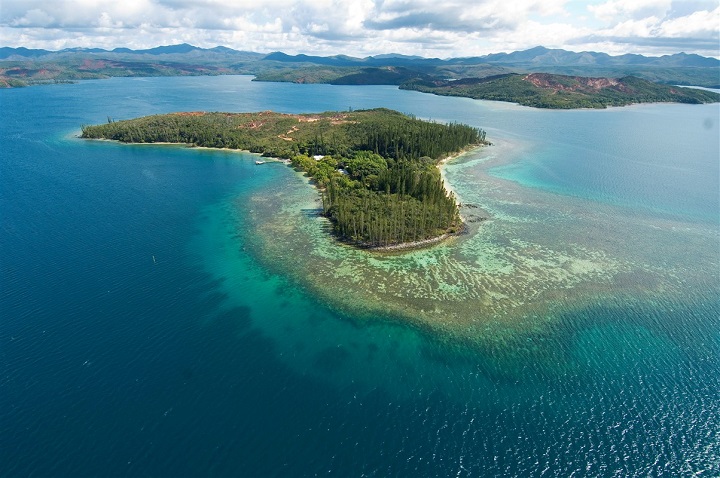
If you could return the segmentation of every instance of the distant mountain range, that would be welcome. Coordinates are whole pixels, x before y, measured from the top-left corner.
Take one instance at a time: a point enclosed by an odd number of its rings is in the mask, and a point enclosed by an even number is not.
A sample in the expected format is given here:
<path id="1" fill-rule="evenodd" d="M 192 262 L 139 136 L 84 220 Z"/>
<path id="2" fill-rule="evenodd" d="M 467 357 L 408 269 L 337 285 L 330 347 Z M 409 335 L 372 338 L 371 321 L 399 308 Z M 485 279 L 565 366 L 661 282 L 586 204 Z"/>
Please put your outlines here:
<path id="1" fill-rule="evenodd" d="M 617 56 L 612 56 L 605 53 L 591 52 L 572 52 L 560 49 L 549 49 L 542 47 L 536 47 L 528 50 L 509 53 L 490 54 L 479 58 L 483 61 L 492 64 L 498 64 L 520 66 L 539 66 L 543 65 L 568 66 L 647 66 L 670 67 L 692 67 L 715 68 L 720 67 L 720 60 L 713 58 L 703 57 L 699 55 L 682 53 L 657 57 L 647 57 L 642 55 L 628 54 Z"/>
<path id="2" fill-rule="evenodd" d="M 139 50 L 120 48 L 109 50 L 97 48 L 72 48 L 56 51 L 37 49 L 0 47 L 0 86 L 12 87 L 118 76 L 160 76 L 250 74 L 260 81 L 285 81 L 303 83 L 367 84 L 400 84 L 415 80 L 457 80 L 467 78 L 480 78 L 501 74 L 537 72 L 576 76 L 617 78 L 634 76 L 657 83 L 711 87 L 720 87 L 720 60 L 684 53 L 654 57 L 630 54 L 616 56 L 595 52 L 577 52 L 539 47 L 508 53 L 500 53 L 474 57 L 441 59 L 395 54 L 384 54 L 362 58 L 340 55 L 331 56 L 291 55 L 281 52 L 267 54 L 235 50 L 227 47 L 201 48 L 184 43 Z"/>
<path id="3" fill-rule="evenodd" d="M 231 55 L 247 57 L 249 56 L 259 60 L 267 55 L 264 54 L 237 50 L 222 46 L 206 49 L 184 43 L 175 45 L 163 46 L 147 49 L 134 50 L 127 48 L 116 48 L 112 50 L 107 50 L 99 48 L 69 48 L 56 51 L 52 51 L 41 49 L 30 49 L 22 47 L 17 48 L 5 47 L 0 47 L 0 60 L 12 60 L 17 61 L 29 59 L 43 59 L 47 60 L 56 57 L 66 57 L 70 54 L 112 55 L 110 57 L 117 55 L 150 55 L 154 56 L 169 55 L 202 54 L 212 53 L 211 54 Z"/>
<path id="4" fill-rule="evenodd" d="M 301 62 L 339 66 L 359 66 L 363 65 L 382 66 L 388 65 L 396 66 L 408 63 L 423 63 L 435 65 L 459 65 L 482 64 L 522 67 L 563 66 L 599 67 L 622 66 L 694 67 L 711 68 L 720 67 L 720 60 L 692 54 L 681 53 L 656 57 L 648 57 L 641 55 L 629 54 L 618 56 L 611 56 L 605 53 L 591 52 L 573 52 L 560 49 L 550 49 L 540 46 L 528 50 L 465 58 L 454 58 L 443 60 L 436 58 L 411 57 L 400 55 L 381 55 L 367 57 L 363 59 L 344 56 L 323 57 L 302 55 L 291 56 L 280 52 L 271 53 L 262 59 L 267 60 L 290 62 Z"/>
<path id="5" fill-rule="evenodd" d="M 614 56 L 597 52 L 575 52 L 559 49 L 550 49 L 540 46 L 526 50 L 509 53 L 499 53 L 473 57 L 444 59 L 394 54 L 385 54 L 360 58 L 343 55 L 328 56 L 290 55 L 280 52 L 265 54 L 236 50 L 222 46 L 206 49 L 185 43 L 176 45 L 162 46 L 148 49 L 134 50 L 127 48 L 116 48 L 110 51 L 98 48 L 70 48 L 57 51 L 38 49 L 0 47 L 0 60 L 13 60 L 32 59 L 71 54 L 112 54 L 135 55 L 178 55 L 196 53 L 248 56 L 261 60 L 291 63 L 307 63 L 336 66 L 402 66 L 406 64 L 453 65 L 483 64 L 524 67 L 561 66 L 592 67 L 627 66 L 685 67 L 716 68 L 720 67 L 720 60 L 693 54 L 681 53 L 657 57 L 629 54 Z"/>

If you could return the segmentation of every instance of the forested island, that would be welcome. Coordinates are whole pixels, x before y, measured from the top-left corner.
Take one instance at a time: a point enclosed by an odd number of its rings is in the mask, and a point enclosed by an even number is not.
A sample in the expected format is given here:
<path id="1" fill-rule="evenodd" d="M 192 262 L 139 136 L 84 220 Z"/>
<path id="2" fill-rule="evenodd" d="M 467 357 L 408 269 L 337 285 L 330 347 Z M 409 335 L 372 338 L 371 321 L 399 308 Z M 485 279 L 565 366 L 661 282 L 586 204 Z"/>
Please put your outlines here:
<path id="1" fill-rule="evenodd" d="M 472 146 L 487 144 L 483 130 L 457 123 L 443 124 L 420 120 L 389 109 L 378 109 L 296 115 L 271 112 L 245 113 L 189 112 L 158 115 L 122 121 L 108 120 L 107 124 L 82 127 L 82 138 L 115 140 L 128 143 L 176 143 L 202 147 L 238 149 L 287 160 L 311 177 L 321 191 L 323 214 L 333 223 L 333 231 L 340 240 L 363 248 L 381 248 L 411 246 L 460 231 L 462 227 L 456 198 L 445 189 L 437 165 L 444 158 Z"/>
<path id="2" fill-rule="evenodd" d="M 665 85 L 630 76 L 619 78 L 601 78 L 561 75 L 544 73 L 518 74 L 512 73 L 496 75 L 480 78 L 467 78 L 456 80 L 439 80 L 417 79 L 403 83 L 399 88 L 449 96 L 458 96 L 479 99 L 512 102 L 531 107 L 559 109 L 586 108 L 605 108 L 609 106 L 622 106 L 639 103 L 666 102 L 700 104 L 720 101 L 720 94 L 704 90 Z"/>

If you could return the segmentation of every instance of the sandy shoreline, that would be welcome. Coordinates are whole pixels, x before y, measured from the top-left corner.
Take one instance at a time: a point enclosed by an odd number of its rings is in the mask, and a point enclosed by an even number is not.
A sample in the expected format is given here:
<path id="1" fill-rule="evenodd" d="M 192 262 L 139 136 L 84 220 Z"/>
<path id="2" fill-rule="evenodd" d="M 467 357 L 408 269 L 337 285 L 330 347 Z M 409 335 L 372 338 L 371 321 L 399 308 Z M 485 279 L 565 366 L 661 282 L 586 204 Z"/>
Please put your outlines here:
<path id="1" fill-rule="evenodd" d="M 459 210 L 461 225 L 459 231 L 452 233 L 447 233 L 434 237 L 418 241 L 395 244 L 385 246 L 367 247 L 366 250 L 381 252 L 389 252 L 418 249 L 437 244 L 442 242 L 449 238 L 458 236 L 466 232 L 468 227 L 468 222 Z M 448 195 L 454 194 L 460 207 L 460 199 L 450 183 L 446 177 L 444 167 L 449 162 L 469 153 L 476 151 L 485 146 L 481 144 L 472 146 L 464 149 L 460 152 L 454 153 L 443 158 L 438 162 L 437 166 L 440 172 L 443 187 Z"/>
<path id="2" fill-rule="evenodd" d="M 367 247 L 365 249 L 376 252 L 386 252 L 403 251 L 423 248 L 427 246 L 434 245 L 444 241 L 449 238 L 460 235 L 465 229 L 464 223 L 463 226 L 459 232 L 453 233 L 446 233 L 439 236 L 418 241 L 402 243 L 384 246 Z"/>
<path id="3" fill-rule="evenodd" d="M 447 178 L 444 166 L 450 162 L 469 153 L 474 152 L 485 146 L 481 144 L 482 145 L 476 145 L 466 148 L 459 152 L 450 155 L 440 160 L 437 165 L 438 169 L 439 169 L 443 186 L 449 196 L 450 192 L 455 195 L 459 207 L 462 202 L 456 191 L 454 189 Z M 461 223 L 466 224 L 466 219 L 460 212 Z"/>
<path id="4" fill-rule="evenodd" d="M 451 161 L 456 159 L 469 153 L 477 151 L 487 145 L 481 144 L 479 145 L 474 145 L 464 149 L 459 152 L 449 155 L 443 158 L 438 162 L 437 166 L 440 171 L 442 181 L 444 187 L 448 194 L 451 193 L 455 194 L 457 199 L 457 193 L 447 179 L 444 169 L 444 166 Z"/>
<path id="5" fill-rule="evenodd" d="M 226 151 L 236 152 L 261 156 L 261 153 L 255 153 L 245 149 L 229 148 L 212 147 L 198 146 L 192 143 L 168 142 L 125 142 L 113 139 L 103 138 L 84 138 L 79 134 L 75 135 L 75 137 L 79 139 L 94 141 L 110 142 L 127 145 L 152 146 L 168 146 L 181 147 L 189 149 Z M 267 158 L 270 159 L 279 159 L 277 158 Z"/>

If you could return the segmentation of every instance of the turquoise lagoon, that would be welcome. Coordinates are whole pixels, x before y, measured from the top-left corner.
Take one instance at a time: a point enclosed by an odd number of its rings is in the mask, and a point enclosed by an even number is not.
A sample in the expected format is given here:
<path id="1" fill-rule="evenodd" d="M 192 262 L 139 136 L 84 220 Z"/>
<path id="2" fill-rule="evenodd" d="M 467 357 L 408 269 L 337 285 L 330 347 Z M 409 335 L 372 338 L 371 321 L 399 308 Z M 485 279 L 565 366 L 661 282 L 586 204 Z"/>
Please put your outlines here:
<path id="1" fill-rule="evenodd" d="M 0 470 L 3 475 L 428 476 L 594 476 L 717 475 L 720 471 L 720 239 L 718 105 L 644 105 L 598 111 L 545 111 L 498 103 L 439 97 L 389 88 L 253 83 L 248 76 L 109 80 L 1 91 L 3 152 L 0 173 L 0 372 Z M 465 122 L 485 129 L 494 145 L 462 155 L 445 166 L 444 173 L 463 204 L 469 233 L 428 249 L 392 254 L 369 253 L 335 243 L 318 214 L 318 195 L 304 177 L 278 162 L 256 166 L 250 154 L 169 146 L 133 146 L 77 140 L 79 125 L 173 111 L 280 111 L 294 113 L 384 106 L 433 120 Z"/>

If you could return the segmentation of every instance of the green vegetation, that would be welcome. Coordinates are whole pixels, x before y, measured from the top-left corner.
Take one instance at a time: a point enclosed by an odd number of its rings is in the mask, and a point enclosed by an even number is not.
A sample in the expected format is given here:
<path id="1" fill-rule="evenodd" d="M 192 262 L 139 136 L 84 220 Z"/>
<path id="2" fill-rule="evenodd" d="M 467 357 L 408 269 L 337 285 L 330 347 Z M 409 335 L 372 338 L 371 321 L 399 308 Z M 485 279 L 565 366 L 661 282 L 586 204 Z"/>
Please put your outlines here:
<path id="1" fill-rule="evenodd" d="M 536 67 L 528 69 L 527 72 L 544 73 L 572 76 L 616 78 L 622 78 L 631 76 L 652 82 L 666 85 L 695 86 L 720 89 L 720 72 L 717 68 L 705 67 L 644 67 L 636 66 L 614 67 L 572 66 L 549 66 L 541 68 Z M 467 77 L 484 75 L 463 75 Z M 516 72 L 522 72 L 523 70 L 516 68 Z"/>
<path id="2" fill-rule="evenodd" d="M 625 55 L 613 57 L 603 53 L 589 52 L 576 53 L 563 50 L 550 50 L 540 47 L 518 52 L 485 55 L 481 57 L 440 59 L 402 56 L 393 54 L 358 58 L 343 55 L 329 56 L 288 55 L 278 52 L 263 54 L 239 51 L 224 47 L 200 48 L 183 44 L 140 50 L 121 48 L 110 51 L 99 49 L 68 49 L 54 52 L 21 48 L 0 47 L 0 87 L 13 87 L 119 76 L 168 76 L 245 74 L 256 75 L 257 81 L 270 81 L 358 85 L 373 84 L 394 85 L 464 79 L 475 79 L 510 73 L 547 73 L 585 77 L 624 78 L 630 76 L 666 85 L 690 85 L 713 88 L 720 88 L 720 61 L 682 53 L 661 57 L 646 57 L 639 55 Z"/>
<path id="3" fill-rule="evenodd" d="M 345 67 L 323 66 L 313 66 L 298 68 L 288 68 L 277 70 L 259 72 L 253 81 L 308 83 L 320 83 L 340 85 L 399 85 L 408 81 L 422 79 L 430 79 L 431 77 L 421 72 L 403 67 L 388 66 L 380 67 Z"/>
<path id="4" fill-rule="evenodd" d="M 318 66 L 273 69 L 259 72 L 253 81 L 272 82 L 288 82 L 299 83 L 328 84 L 344 76 L 357 73 L 361 68 L 349 67 Z"/>
<path id="5" fill-rule="evenodd" d="M 81 61 L 72 59 L 51 62 L 43 61 L 8 61 L 0 63 L 0 87 L 19 87 L 44 84 L 65 83 L 89 79 L 104 79 L 112 77 L 142 77 L 241 74 L 248 73 L 239 66 L 225 67 L 181 62 L 159 61 L 127 61 L 123 60 L 89 59 Z"/>
<path id="6" fill-rule="evenodd" d="M 322 191 L 323 213 L 332 221 L 334 232 L 343 240 L 362 247 L 381 247 L 420 241 L 459 231 L 462 227 L 455 198 L 444 189 L 436 163 L 445 156 L 485 142 L 485 131 L 459 124 L 441 124 L 419 120 L 388 109 L 375 109 L 350 112 L 328 112 L 319 114 L 293 115 L 268 112 L 231 114 L 195 112 L 158 115 L 123 121 L 110 121 L 106 124 L 82 127 L 82 137 L 110 139 L 131 143 L 147 143 L 164 142 L 189 144 L 196 146 L 241 149 L 290 160 L 294 166 L 308 174 Z"/>
<path id="7" fill-rule="evenodd" d="M 498 75 L 482 78 L 467 78 L 455 81 L 412 81 L 401 85 L 401 89 L 406 89 L 449 96 L 459 96 L 480 99 L 513 102 L 527 106 L 562 109 L 577 108 L 605 108 L 609 106 L 621 106 L 638 103 L 661 102 L 698 103 L 720 102 L 720 95 L 714 92 L 657 84 L 636 77 L 612 78 L 594 78 L 537 73 L 527 75 L 513 74 Z"/>

